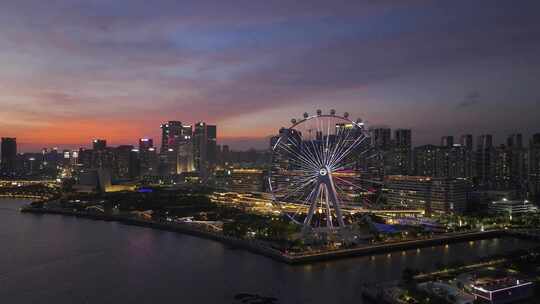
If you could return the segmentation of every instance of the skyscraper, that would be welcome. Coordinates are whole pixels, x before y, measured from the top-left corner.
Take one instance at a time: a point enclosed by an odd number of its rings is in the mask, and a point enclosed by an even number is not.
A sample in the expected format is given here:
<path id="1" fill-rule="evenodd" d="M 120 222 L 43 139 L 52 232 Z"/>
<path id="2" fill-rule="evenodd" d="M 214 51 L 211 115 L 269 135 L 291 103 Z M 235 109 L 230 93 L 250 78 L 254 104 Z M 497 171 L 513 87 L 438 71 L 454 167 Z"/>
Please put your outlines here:
<path id="1" fill-rule="evenodd" d="M 106 140 L 104 139 L 94 139 L 92 142 L 93 150 L 105 150 L 107 146 Z"/>
<path id="2" fill-rule="evenodd" d="M 518 133 L 514 133 L 514 134 L 509 135 L 507 139 L 507 146 L 510 148 L 516 148 L 520 149 L 524 147 L 523 146 L 522 134 Z"/>
<path id="3" fill-rule="evenodd" d="M 473 150 L 473 135 L 469 134 L 466 134 L 461 136 L 460 141 L 461 146 L 462 146 L 468 150 Z"/>
<path id="4" fill-rule="evenodd" d="M 158 175 L 158 155 L 153 143 L 153 139 L 149 138 L 141 138 L 139 141 L 139 154 L 140 172 L 140 176 L 144 177 L 145 176 L 154 176 Z"/>
<path id="5" fill-rule="evenodd" d="M 372 144 L 377 148 L 381 150 L 386 150 L 390 149 L 391 143 L 391 129 L 389 128 L 374 128 L 370 130 L 372 140 Z"/>
<path id="6" fill-rule="evenodd" d="M 162 131 L 162 141 L 161 154 L 160 158 L 165 168 L 163 174 L 172 175 L 193 171 L 193 130 L 191 125 L 184 125 L 179 121 L 169 121 L 169 122 L 161 125 Z"/>
<path id="7" fill-rule="evenodd" d="M 395 146 L 404 147 L 408 147 L 410 148 L 412 144 L 412 133 L 410 129 L 399 129 L 395 130 L 395 135 L 394 139 L 395 143 Z"/>
<path id="8" fill-rule="evenodd" d="M 204 177 L 206 177 L 216 164 L 217 156 L 217 143 L 216 139 L 217 135 L 217 127 L 214 125 L 208 125 L 203 122 L 198 122 L 195 126 L 193 137 L 194 151 L 194 159 L 195 169 Z"/>
<path id="9" fill-rule="evenodd" d="M 170 148 L 174 148 L 174 146 L 178 139 L 182 136 L 183 130 L 183 124 L 179 121 L 170 121 L 161 125 L 162 133 L 162 137 L 161 152 L 166 154 Z"/>
<path id="10" fill-rule="evenodd" d="M 476 172 L 478 183 L 481 187 L 485 188 L 489 188 L 492 186 L 493 166 L 494 151 L 492 135 L 487 134 L 479 136 L 477 141 L 476 162 L 477 169 Z"/>
<path id="11" fill-rule="evenodd" d="M 114 149 L 114 158 L 112 174 L 112 178 L 115 180 L 124 180 L 133 178 L 137 177 L 138 173 L 138 159 L 137 154 L 133 153 L 134 147 L 130 145 L 121 145 Z"/>
<path id="12" fill-rule="evenodd" d="M 452 136 L 443 136 L 441 139 L 441 146 L 446 147 L 452 147 L 454 144 L 454 137 Z"/>
<path id="13" fill-rule="evenodd" d="M 153 140 L 152 138 L 140 138 L 139 141 L 139 151 L 146 150 L 147 150 L 154 147 Z"/>
<path id="14" fill-rule="evenodd" d="M 191 172 L 195 171 L 194 156 L 194 147 L 193 130 L 191 125 L 183 125 L 183 136 L 181 140 L 179 140 L 177 147 L 177 174 Z"/>
<path id="15" fill-rule="evenodd" d="M 509 160 L 508 167 L 510 183 L 509 184 L 512 189 L 517 189 L 521 193 L 525 193 L 527 188 L 528 170 L 528 166 L 529 164 L 527 152 L 523 144 L 523 137 L 521 133 L 516 133 L 508 136 L 507 140 L 508 162 Z"/>
<path id="16" fill-rule="evenodd" d="M 16 138 L 3 137 L 1 140 L 1 161 L 0 166 L 2 174 L 14 174 L 16 170 L 17 152 L 17 147 Z"/>
<path id="17" fill-rule="evenodd" d="M 386 158 L 389 158 L 389 168 L 386 173 L 396 175 L 408 175 L 412 173 L 412 164 L 411 166 L 412 158 L 412 146 L 411 130 L 407 129 L 396 129 L 394 135 L 394 139 L 391 151 Z"/>
<path id="18" fill-rule="evenodd" d="M 424 146 L 415 147 L 414 152 L 414 171 L 415 175 L 420 176 L 427 176 L 432 177 L 436 176 L 437 158 L 437 153 L 438 147 L 433 145 L 422 145 Z"/>

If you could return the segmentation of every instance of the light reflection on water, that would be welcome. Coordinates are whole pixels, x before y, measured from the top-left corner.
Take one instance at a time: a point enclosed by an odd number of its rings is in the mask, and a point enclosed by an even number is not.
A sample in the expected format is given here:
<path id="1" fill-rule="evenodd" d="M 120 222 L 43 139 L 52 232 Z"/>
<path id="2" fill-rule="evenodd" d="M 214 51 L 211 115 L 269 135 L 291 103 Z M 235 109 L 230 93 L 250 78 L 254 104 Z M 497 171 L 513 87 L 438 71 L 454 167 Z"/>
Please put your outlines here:
<path id="1" fill-rule="evenodd" d="M 112 222 L 102 222 L 64 216 L 21 214 L 16 211 L 22 202 L 0 200 L 0 244 L 11 244 L 0 248 L 0 298 L 6 303 L 153 303 L 161 301 L 188 303 L 231 303 L 235 293 L 251 293 L 275 297 L 282 303 L 361 303 L 360 288 L 362 283 L 399 279 L 405 267 L 428 270 L 433 269 L 437 263 L 447 263 L 459 260 L 466 262 L 481 256 L 534 246 L 534 243 L 510 239 L 486 240 L 415 249 L 379 255 L 351 258 L 308 265 L 290 266 L 240 250 L 230 248 L 219 243 L 180 234 L 124 225 Z"/>

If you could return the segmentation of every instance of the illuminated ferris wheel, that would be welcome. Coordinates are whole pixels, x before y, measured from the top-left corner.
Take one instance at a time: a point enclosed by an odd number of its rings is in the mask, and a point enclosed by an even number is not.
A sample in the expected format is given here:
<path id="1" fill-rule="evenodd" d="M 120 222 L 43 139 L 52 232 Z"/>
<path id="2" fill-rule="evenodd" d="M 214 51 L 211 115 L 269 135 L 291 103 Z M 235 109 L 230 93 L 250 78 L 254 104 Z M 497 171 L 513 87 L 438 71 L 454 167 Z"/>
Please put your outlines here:
<path id="1" fill-rule="evenodd" d="M 370 135 L 361 120 L 351 121 L 347 112 L 342 116 L 335 115 L 335 110 L 331 110 L 329 114 L 323 114 L 321 110 L 317 110 L 317 114 L 312 116 L 305 112 L 301 120 L 291 119 L 292 125 L 289 129 L 281 128 L 279 136 L 273 137 L 272 148 L 272 161 L 268 181 L 273 200 L 291 220 L 303 226 L 304 231 L 319 228 L 331 229 L 345 227 L 346 223 L 344 216 L 345 210 L 357 210 L 361 208 L 369 208 L 377 199 L 381 183 L 381 154 L 372 146 Z"/>

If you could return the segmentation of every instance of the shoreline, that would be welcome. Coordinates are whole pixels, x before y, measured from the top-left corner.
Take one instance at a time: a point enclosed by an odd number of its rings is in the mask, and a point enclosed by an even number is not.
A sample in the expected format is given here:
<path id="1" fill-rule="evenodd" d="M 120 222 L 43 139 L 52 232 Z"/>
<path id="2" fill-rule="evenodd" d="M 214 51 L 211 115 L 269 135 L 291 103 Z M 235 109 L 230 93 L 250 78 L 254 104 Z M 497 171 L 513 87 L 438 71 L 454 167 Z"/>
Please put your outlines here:
<path id="1" fill-rule="evenodd" d="M 166 231 L 176 232 L 220 242 L 226 245 L 246 250 L 253 253 L 265 256 L 290 265 L 301 265 L 339 259 L 387 253 L 414 249 L 469 241 L 502 237 L 509 237 L 528 238 L 524 235 L 504 230 L 494 230 L 482 232 L 472 232 L 450 235 L 446 235 L 429 239 L 416 240 L 376 245 L 370 245 L 356 248 L 344 249 L 308 254 L 290 254 L 282 252 L 257 241 L 243 240 L 197 229 L 181 224 L 162 223 L 118 215 L 112 215 L 85 213 L 61 209 L 49 209 L 33 208 L 28 206 L 24 206 L 19 210 L 24 213 L 43 214 L 54 214 L 79 217 L 93 220 L 108 221 L 113 221 L 128 225 L 144 227 Z"/>

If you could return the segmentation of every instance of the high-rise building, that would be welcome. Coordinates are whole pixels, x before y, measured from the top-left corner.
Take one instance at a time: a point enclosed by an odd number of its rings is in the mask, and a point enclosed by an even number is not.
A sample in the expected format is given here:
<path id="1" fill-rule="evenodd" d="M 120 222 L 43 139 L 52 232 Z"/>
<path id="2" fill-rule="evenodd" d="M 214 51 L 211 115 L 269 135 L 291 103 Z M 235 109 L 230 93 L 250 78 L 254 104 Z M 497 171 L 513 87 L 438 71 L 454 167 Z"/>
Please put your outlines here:
<path id="1" fill-rule="evenodd" d="M 480 135 L 477 141 L 476 162 L 476 169 L 477 181 L 478 185 L 482 188 L 491 188 L 493 185 L 493 178 L 494 173 L 493 162 L 495 150 L 493 144 L 493 140 L 492 135 Z"/>
<path id="2" fill-rule="evenodd" d="M 113 180 L 124 180 L 138 178 L 139 174 L 139 150 L 130 145 L 121 145 L 114 149 L 114 160 L 113 165 L 112 176 Z"/>
<path id="3" fill-rule="evenodd" d="M 115 160 L 115 152 L 113 148 L 109 148 L 106 144 L 106 140 L 102 139 L 92 139 L 92 145 L 93 149 L 85 149 L 81 148 L 79 151 L 79 163 L 81 164 L 83 169 L 101 169 L 108 170 L 112 171 Z"/>
<path id="4" fill-rule="evenodd" d="M 514 134 L 509 135 L 507 139 L 507 146 L 510 148 L 515 149 L 519 149 L 523 148 L 523 143 L 522 134 L 518 133 L 514 133 Z"/>
<path id="5" fill-rule="evenodd" d="M 490 166 L 492 171 L 491 182 L 490 186 L 493 189 L 503 190 L 512 188 L 511 164 L 512 158 L 511 160 L 512 152 L 506 145 L 501 145 L 493 149 L 492 157 Z"/>
<path id="6" fill-rule="evenodd" d="M 194 147 L 193 143 L 194 143 L 192 136 L 191 127 L 190 127 L 188 135 L 184 135 L 184 139 L 180 141 L 178 145 L 177 162 L 177 174 L 184 173 L 195 172 L 194 155 Z"/>
<path id="7" fill-rule="evenodd" d="M 397 129 L 394 133 L 394 140 L 390 152 L 385 154 L 385 168 L 386 174 L 393 175 L 410 175 L 412 172 L 412 146 L 411 130 L 407 129 Z"/>
<path id="8" fill-rule="evenodd" d="M 106 140 L 104 139 L 94 139 L 92 142 L 93 150 L 105 150 L 107 146 Z"/>
<path id="9" fill-rule="evenodd" d="M 424 146 L 415 147 L 414 152 L 414 171 L 415 175 L 420 176 L 428 176 L 432 177 L 436 176 L 437 160 L 437 152 L 439 148 L 434 145 L 422 145 Z"/>
<path id="10" fill-rule="evenodd" d="M 140 172 L 140 176 L 144 177 L 147 176 L 158 176 L 158 157 L 156 149 L 153 143 L 153 139 L 147 138 L 141 138 L 139 141 L 139 154 Z"/>
<path id="11" fill-rule="evenodd" d="M 412 133 L 410 129 L 396 129 L 394 133 L 395 137 L 394 135 L 395 146 L 406 147 L 411 147 L 412 143 Z"/>
<path id="12" fill-rule="evenodd" d="M 370 130 L 372 141 L 373 146 L 378 149 L 382 150 L 386 150 L 390 149 L 391 145 L 391 129 L 389 128 L 372 128 L 374 129 L 370 129 Z"/>
<path id="13" fill-rule="evenodd" d="M 438 147 L 436 151 L 436 168 L 435 177 L 454 178 L 473 178 L 473 156 L 471 151 L 460 145 L 455 144 L 452 146 L 446 146 Z"/>
<path id="14" fill-rule="evenodd" d="M 440 178 L 436 178 L 421 176 L 387 176 L 384 189 L 386 193 L 388 204 L 404 208 L 421 209 L 427 212 L 446 213 L 463 213 L 466 209 L 466 201 L 467 193 L 470 189 L 469 182 L 463 179 Z"/>
<path id="15" fill-rule="evenodd" d="M 152 138 L 140 138 L 139 141 L 139 151 L 147 150 L 154 147 L 153 140 Z"/>
<path id="16" fill-rule="evenodd" d="M 461 146 L 462 146 L 468 150 L 473 150 L 473 135 L 469 134 L 466 134 L 461 136 L 460 141 Z"/>
<path id="17" fill-rule="evenodd" d="M 179 121 L 170 121 L 161 125 L 162 132 L 162 136 L 161 153 L 168 153 L 169 149 L 173 149 L 179 138 L 181 138 L 183 134 L 183 124 Z"/>
<path id="18" fill-rule="evenodd" d="M 226 164 L 230 162 L 230 149 L 228 145 L 223 145 L 221 151 L 221 160 L 222 164 Z"/>
<path id="19" fill-rule="evenodd" d="M 3 137 L 1 140 L 1 155 L 0 170 L 2 174 L 7 174 L 11 175 L 15 173 L 16 169 L 17 157 L 17 147 L 16 138 Z"/>
<path id="20" fill-rule="evenodd" d="M 473 156 L 472 151 L 468 150 L 464 146 L 454 144 L 452 147 L 442 146 L 426 145 L 415 148 L 414 152 L 415 174 L 419 176 L 427 176 L 443 178 L 472 178 L 474 173 L 473 170 Z"/>
<path id="21" fill-rule="evenodd" d="M 452 147 L 454 144 L 454 137 L 452 136 L 443 136 L 441 139 L 441 146 L 444 147 Z"/>
<path id="22" fill-rule="evenodd" d="M 214 125 L 208 125 L 203 122 L 198 122 L 195 126 L 193 137 L 194 153 L 194 161 L 195 169 L 200 173 L 203 178 L 208 176 L 211 170 L 215 167 L 217 159 L 217 127 Z"/>
<path id="23" fill-rule="evenodd" d="M 162 174 L 169 175 L 174 175 L 187 172 L 191 172 L 194 170 L 193 141 L 193 130 L 191 125 L 184 125 L 179 121 L 169 121 L 169 122 L 161 125 L 162 131 L 162 143 L 160 159 L 161 159 Z"/>
<path id="24" fill-rule="evenodd" d="M 527 151 L 523 145 L 523 139 L 522 134 L 517 133 L 509 135 L 507 139 L 506 153 L 507 157 L 508 187 L 510 189 L 514 189 L 523 194 L 527 192 L 528 168 L 529 163 L 528 158 Z M 525 198 L 522 194 L 519 198 Z"/>

